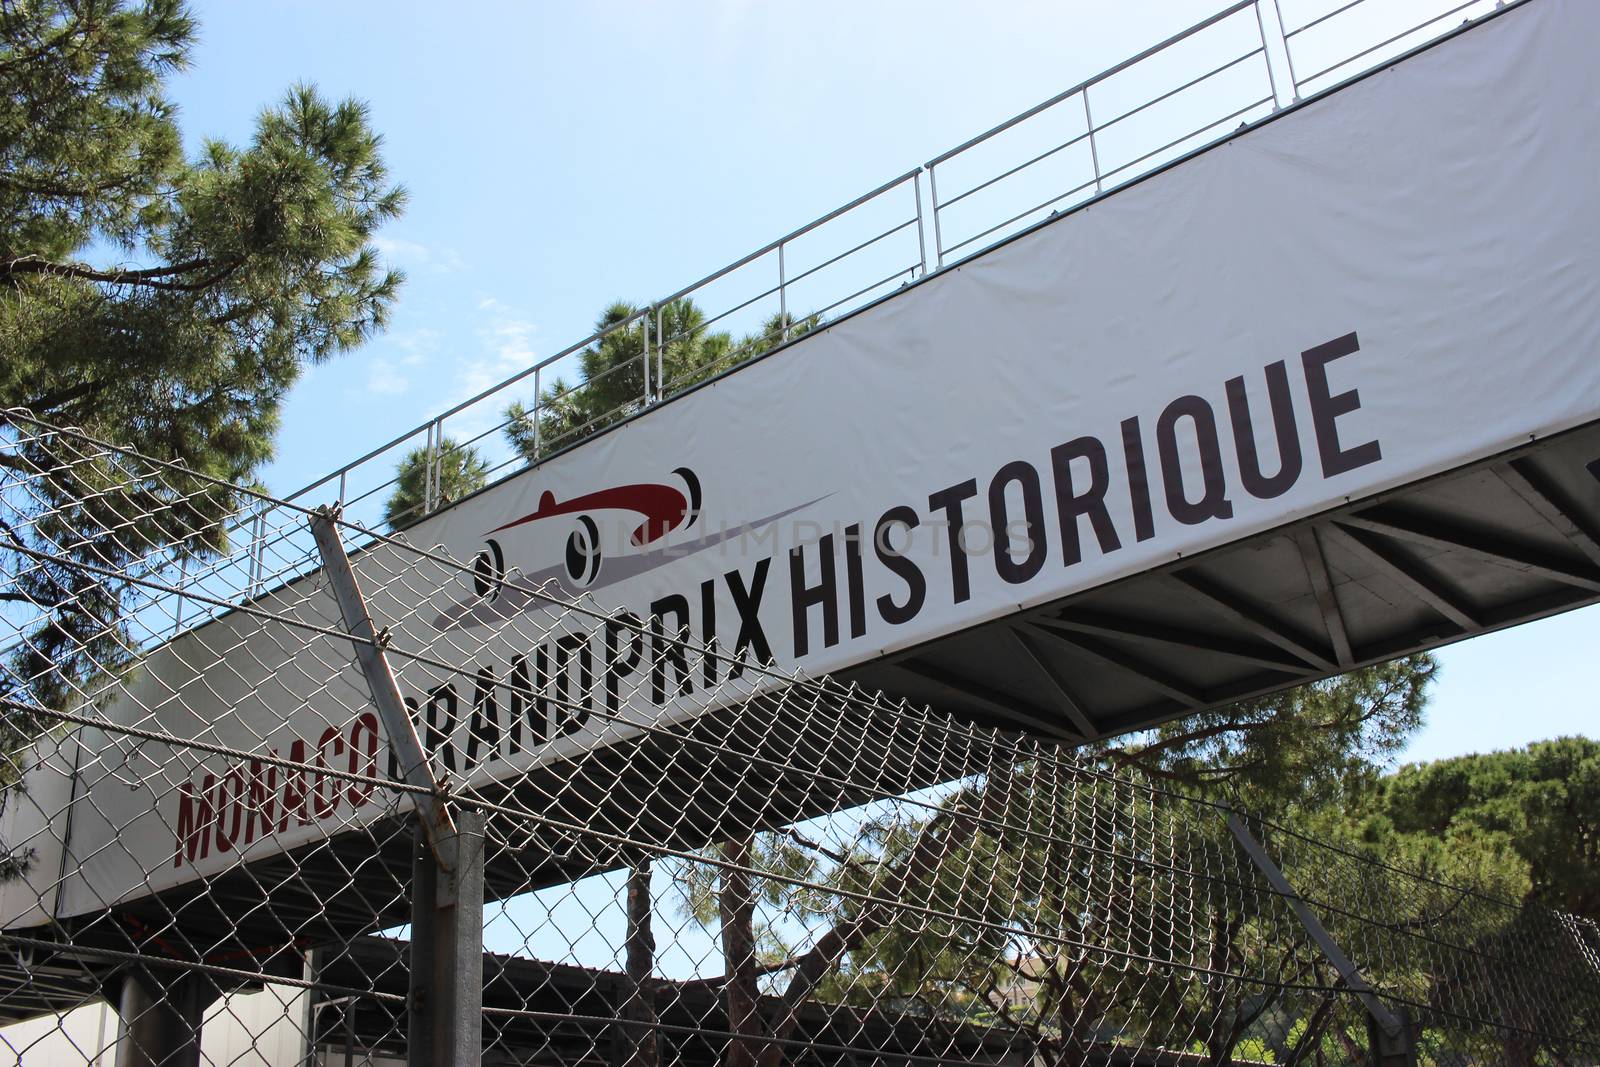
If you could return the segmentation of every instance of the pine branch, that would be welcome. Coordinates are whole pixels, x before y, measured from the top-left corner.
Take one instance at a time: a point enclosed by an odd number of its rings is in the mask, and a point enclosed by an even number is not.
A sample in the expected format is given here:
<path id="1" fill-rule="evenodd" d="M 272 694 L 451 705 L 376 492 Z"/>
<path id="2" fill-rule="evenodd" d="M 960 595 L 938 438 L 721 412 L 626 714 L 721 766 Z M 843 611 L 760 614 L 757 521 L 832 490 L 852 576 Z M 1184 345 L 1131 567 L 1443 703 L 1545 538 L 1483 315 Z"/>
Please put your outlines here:
<path id="1" fill-rule="evenodd" d="M 242 264 L 237 259 L 210 275 L 194 282 L 178 282 L 161 280 L 176 276 L 214 265 L 215 260 L 207 256 L 166 267 L 131 270 L 104 271 L 78 264 L 57 263 L 35 255 L 28 255 L 10 259 L 0 269 L 0 278 L 28 274 L 39 274 L 120 285 L 131 285 L 164 291 L 183 292 L 200 292 L 224 280 Z"/>

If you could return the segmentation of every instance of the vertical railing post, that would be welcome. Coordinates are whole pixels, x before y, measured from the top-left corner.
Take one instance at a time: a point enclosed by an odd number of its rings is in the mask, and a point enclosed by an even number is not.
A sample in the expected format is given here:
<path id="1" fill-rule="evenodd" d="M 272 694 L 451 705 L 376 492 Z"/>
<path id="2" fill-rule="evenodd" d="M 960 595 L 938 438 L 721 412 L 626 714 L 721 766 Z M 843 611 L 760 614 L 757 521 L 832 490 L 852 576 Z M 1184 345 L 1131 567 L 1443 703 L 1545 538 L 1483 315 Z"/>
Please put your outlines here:
<path id="1" fill-rule="evenodd" d="M 933 227 L 935 246 L 935 256 L 936 268 L 942 268 L 944 261 L 944 253 L 936 181 L 936 165 L 930 163 L 927 167 L 930 191 L 930 206 L 929 211 Z"/>
<path id="2" fill-rule="evenodd" d="M 263 534 L 262 530 L 264 518 L 263 506 L 258 502 L 254 508 L 249 525 L 247 557 L 247 573 L 243 599 L 247 601 L 254 598 L 262 581 L 262 546 Z"/>
<path id="3" fill-rule="evenodd" d="M 424 515 L 433 512 L 441 504 L 443 455 L 442 419 L 436 419 L 429 427 L 428 442 L 426 448 L 426 473 L 424 495 Z"/>
<path id="4" fill-rule="evenodd" d="M 786 294 L 786 265 L 785 246 L 784 242 L 779 242 L 777 249 L 780 308 L 779 322 L 780 328 L 780 343 L 786 343 L 789 338 L 789 329 Z"/>
<path id="5" fill-rule="evenodd" d="M 642 341 L 642 371 L 643 383 L 642 404 L 648 407 L 652 400 L 651 375 L 651 329 L 654 306 L 646 308 L 645 313 L 640 317 L 640 325 Z"/>
<path id="6" fill-rule="evenodd" d="M 664 367 L 664 351 L 666 340 L 664 325 L 664 306 L 658 305 L 656 309 L 656 335 L 657 339 L 656 350 L 656 370 L 657 400 L 665 399 L 666 393 L 666 383 Z"/>
<path id="7" fill-rule="evenodd" d="M 1281 100 L 1275 70 L 1275 64 L 1268 45 L 1265 17 L 1262 7 L 1263 0 L 1255 0 L 1254 7 L 1257 20 L 1263 60 L 1266 67 L 1269 82 L 1269 86 L 1273 99 L 1273 110 L 1278 111 L 1281 105 Z"/>
<path id="8" fill-rule="evenodd" d="M 920 271 L 919 276 L 926 277 L 928 270 L 928 264 L 924 221 L 923 202 L 921 191 L 921 170 L 913 174 L 913 185 L 915 204 Z"/>
<path id="9" fill-rule="evenodd" d="M 532 417 L 534 426 L 533 458 L 538 458 L 542 452 L 542 421 L 541 414 L 542 392 L 541 379 L 542 367 L 535 369 L 534 378 L 534 396 Z"/>
<path id="10" fill-rule="evenodd" d="M 1296 103 L 1300 100 L 1298 80 L 1294 70 L 1290 41 L 1290 34 L 1283 18 L 1279 0 L 1273 0 L 1279 39 L 1282 43 L 1284 57 L 1287 74 L 1291 85 L 1291 103 Z"/>
<path id="11" fill-rule="evenodd" d="M 1086 85 L 1080 92 L 1086 124 L 1087 137 L 1090 150 L 1096 194 L 1102 193 L 1102 176 L 1099 162 L 1095 130 L 1088 93 L 1088 86 Z"/>
<path id="12" fill-rule="evenodd" d="M 185 593 L 187 586 L 187 569 L 188 555 L 183 555 L 180 559 L 178 590 L 175 607 L 174 630 L 175 635 L 181 631 L 184 611 Z"/>
<path id="13" fill-rule="evenodd" d="M 424 471 L 424 479 L 422 509 L 422 514 L 426 514 L 432 510 L 432 488 L 434 446 L 433 442 L 435 422 L 430 422 L 427 426 L 423 453 Z"/>
<path id="14" fill-rule="evenodd" d="M 246 553 L 246 575 L 241 591 L 241 600 L 246 602 L 250 599 L 254 585 L 256 561 L 255 528 L 255 514 L 252 506 L 250 517 L 240 526 L 240 532 L 245 541 Z"/>

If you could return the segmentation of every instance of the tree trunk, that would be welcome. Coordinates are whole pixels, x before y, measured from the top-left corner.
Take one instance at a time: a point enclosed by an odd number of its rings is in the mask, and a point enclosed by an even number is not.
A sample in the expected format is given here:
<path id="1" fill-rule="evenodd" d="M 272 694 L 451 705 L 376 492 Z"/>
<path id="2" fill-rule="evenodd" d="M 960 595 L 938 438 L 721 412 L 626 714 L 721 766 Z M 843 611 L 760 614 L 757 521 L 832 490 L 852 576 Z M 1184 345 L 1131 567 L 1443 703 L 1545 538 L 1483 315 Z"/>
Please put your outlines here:
<path id="1" fill-rule="evenodd" d="M 741 1039 L 763 1037 L 759 1008 L 754 927 L 755 898 L 751 875 L 744 868 L 749 868 L 753 850 L 751 838 L 746 837 L 723 845 L 722 858 L 733 866 L 720 869 L 719 906 L 725 974 L 725 1002 L 730 1036 L 724 1067 L 756 1067 L 760 1043 Z"/>
<path id="2" fill-rule="evenodd" d="M 891 924 L 909 886 L 931 880 L 947 858 L 959 847 L 974 836 L 982 824 L 997 817 L 1004 809 L 1009 796 L 1008 788 L 992 779 L 980 798 L 976 812 L 945 810 L 923 825 L 905 858 L 878 884 L 871 900 L 862 902 L 853 916 L 846 918 L 813 942 L 811 949 L 796 961 L 794 972 L 780 999 L 781 1013 L 772 1026 L 772 1036 L 779 1040 L 768 1043 L 761 1057 L 760 1067 L 781 1067 L 785 1047 L 777 1042 L 789 1038 L 798 1024 L 800 1009 L 822 978 L 850 952 Z"/>
<path id="3" fill-rule="evenodd" d="M 651 862 L 647 856 L 629 870 L 626 893 L 627 929 L 625 940 L 625 976 L 619 1013 L 622 1023 L 623 1045 L 619 1059 L 621 1067 L 659 1067 L 661 1061 L 654 999 L 653 970 L 655 943 L 652 927 Z"/>
<path id="4" fill-rule="evenodd" d="M 1308 1054 L 1315 1051 L 1320 1055 L 1323 1032 L 1332 1019 L 1336 1003 L 1335 994 L 1330 993 L 1323 996 L 1307 1021 L 1307 1025 L 1299 1040 L 1290 1050 L 1284 1067 L 1298 1067 Z"/>

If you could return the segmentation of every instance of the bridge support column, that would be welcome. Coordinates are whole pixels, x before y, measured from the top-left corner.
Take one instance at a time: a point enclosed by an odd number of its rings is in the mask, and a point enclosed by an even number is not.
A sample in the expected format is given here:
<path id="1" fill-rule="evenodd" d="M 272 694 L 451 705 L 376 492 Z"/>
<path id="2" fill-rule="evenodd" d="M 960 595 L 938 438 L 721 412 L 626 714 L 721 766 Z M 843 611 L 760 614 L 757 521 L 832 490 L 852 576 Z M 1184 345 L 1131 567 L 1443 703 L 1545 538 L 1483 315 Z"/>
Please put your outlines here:
<path id="1" fill-rule="evenodd" d="M 120 1023 L 116 1054 L 117 1067 L 199 1067 L 201 1032 L 205 1011 L 220 994 L 214 982 L 203 974 L 182 974 L 175 977 L 164 976 L 159 980 L 140 967 L 127 971 L 122 977 L 117 1007 Z"/>
<path id="2" fill-rule="evenodd" d="M 419 826 L 413 861 L 411 954 L 408 1036 L 408 1067 L 442 1067 L 478 1063 L 482 1055 L 482 988 L 484 873 L 484 820 L 481 812 L 457 810 L 455 831 L 430 845 Z M 451 862 L 448 870 L 440 864 L 435 847 Z"/>

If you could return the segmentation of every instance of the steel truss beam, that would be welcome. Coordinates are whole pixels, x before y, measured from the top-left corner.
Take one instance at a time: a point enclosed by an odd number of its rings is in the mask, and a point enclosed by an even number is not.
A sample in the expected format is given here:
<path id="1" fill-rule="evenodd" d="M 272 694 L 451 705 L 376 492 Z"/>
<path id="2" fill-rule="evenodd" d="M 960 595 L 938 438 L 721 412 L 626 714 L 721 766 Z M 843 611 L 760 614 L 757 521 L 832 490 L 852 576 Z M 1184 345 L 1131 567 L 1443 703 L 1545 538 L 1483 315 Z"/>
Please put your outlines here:
<path id="1" fill-rule="evenodd" d="M 1195 572 L 1191 570 L 1168 574 L 1169 584 L 1215 613 L 1221 615 L 1259 637 L 1285 650 L 1319 672 L 1334 672 L 1338 667 L 1330 653 L 1317 648 L 1307 639 L 1297 636 L 1290 625 L 1270 613 Z"/>
<path id="2" fill-rule="evenodd" d="M 1530 457 L 1521 457 L 1495 469 L 1497 475 L 1541 516 L 1595 563 L 1600 564 L 1600 529 L 1558 484 L 1541 470 Z"/>
<path id="3" fill-rule="evenodd" d="M 1600 570 L 1555 555 L 1542 548 L 1492 532 L 1457 527 L 1437 518 L 1390 504 L 1341 517 L 1342 525 L 1359 527 L 1381 534 L 1429 546 L 1465 552 L 1490 562 L 1508 566 L 1558 582 L 1600 593 Z"/>
<path id="4" fill-rule="evenodd" d="M 1363 528 L 1348 526 L 1335 522 L 1334 529 L 1387 576 L 1408 591 L 1410 595 L 1429 606 L 1464 633 L 1481 630 L 1484 624 L 1465 596 L 1436 574 L 1432 574 L 1419 563 L 1406 556 L 1385 539 Z"/>
<path id="5" fill-rule="evenodd" d="M 1344 618 L 1328 569 L 1324 552 L 1317 530 L 1313 527 L 1303 527 L 1294 532 L 1293 539 L 1301 558 L 1333 648 L 1336 662 L 1339 668 L 1347 670 L 1353 667 L 1355 659 Z"/>
<path id="6" fill-rule="evenodd" d="M 1079 742 L 1084 738 L 1053 721 L 1050 712 L 1021 700 L 997 693 L 970 679 L 960 676 L 916 658 L 893 661 L 890 666 L 947 689 L 991 714 L 1019 725 L 1066 741 Z"/>
<path id="7" fill-rule="evenodd" d="M 1137 657 L 1114 648 L 1096 639 L 1071 631 L 1050 619 L 1039 619 L 1027 624 L 1031 632 L 1042 634 L 1059 644 L 1077 651 L 1125 673 L 1144 685 L 1188 707 L 1197 709 L 1207 705 L 1206 695 Z"/>
<path id="8" fill-rule="evenodd" d="M 1052 617 L 1052 622 L 1059 627 L 1093 635 L 1122 639 L 1138 643 L 1185 648 L 1226 657 L 1292 675 L 1308 674 L 1308 665 L 1299 659 L 1281 655 L 1273 648 L 1139 618 L 1132 618 L 1086 609 L 1069 609 Z"/>
<path id="9" fill-rule="evenodd" d="M 1082 701 L 1063 677 L 1019 627 L 1012 625 L 1007 630 L 1027 661 L 1045 681 L 1060 710 L 1073 724 L 1081 735 L 1081 739 L 1086 741 L 1098 738 L 1102 733 L 1086 711 Z"/>

